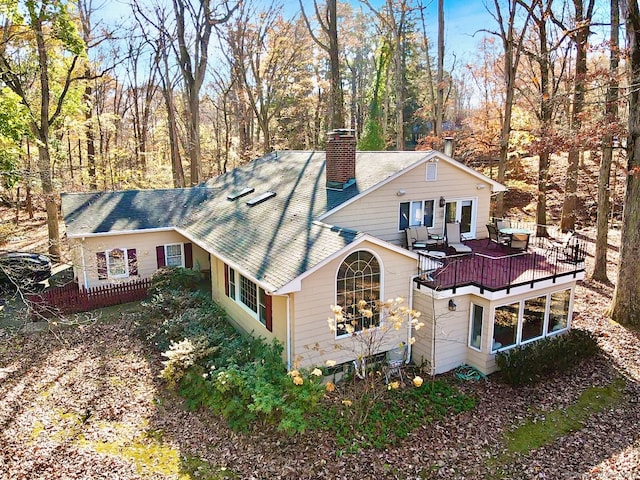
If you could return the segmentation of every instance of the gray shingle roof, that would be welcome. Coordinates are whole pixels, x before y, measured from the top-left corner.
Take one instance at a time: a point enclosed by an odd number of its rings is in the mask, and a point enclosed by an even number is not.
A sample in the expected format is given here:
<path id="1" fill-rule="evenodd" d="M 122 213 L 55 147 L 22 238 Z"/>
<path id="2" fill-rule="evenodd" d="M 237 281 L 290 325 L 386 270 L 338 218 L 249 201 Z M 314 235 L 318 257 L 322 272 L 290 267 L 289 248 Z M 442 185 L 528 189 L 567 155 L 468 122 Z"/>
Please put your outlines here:
<path id="1" fill-rule="evenodd" d="M 171 227 L 179 224 L 186 213 L 214 196 L 210 189 L 199 187 L 193 188 L 154 190 L 137 190 L 85 193 L 65 193 L 61 195 L 63 216 L 65 221 L 67 235 L 72 236 L 91 234 Z"/>
<path id="2" fill-rule="evenodd" d="M 179 228 L 204 247 L 253 277 L 278 289 L 359 237 L 358 232 L 332 227 L 315 221 L 317 217 L 424 158 L 428 152 L 361 152 L 357 154 L 356 183 L 341 193 L 325 189 L 324 152 L 283 151 L 273 153 L 208 181 L 204 187 L 176 190 L 159 190 L 63 195 L 63 210 L 68 231 L 73 234 L 167 227 L 173 226 Z M 276 196 L 250 208 L 245 202 L 267 191 L 275 192 Z M 230 202 L 227 197 L 248 187 L 255 188 L 254 192 Z"/>

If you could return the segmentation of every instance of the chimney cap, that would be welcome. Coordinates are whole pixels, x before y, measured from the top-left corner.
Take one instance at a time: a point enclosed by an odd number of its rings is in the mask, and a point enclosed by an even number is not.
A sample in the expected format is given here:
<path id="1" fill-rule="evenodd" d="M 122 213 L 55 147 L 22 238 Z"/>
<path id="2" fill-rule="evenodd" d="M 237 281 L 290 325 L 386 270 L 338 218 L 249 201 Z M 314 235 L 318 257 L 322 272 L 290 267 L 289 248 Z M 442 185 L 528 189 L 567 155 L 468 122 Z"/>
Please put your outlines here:
<path id="1" fill-rule="evenodd" d="M 356 136 L 355 135 L 355 130 L 353 129 L 342 128 L 340 129 L 334 129 L 328 132 L 327 131 L 327 136 L 332 137 L 347 138 Z"/>

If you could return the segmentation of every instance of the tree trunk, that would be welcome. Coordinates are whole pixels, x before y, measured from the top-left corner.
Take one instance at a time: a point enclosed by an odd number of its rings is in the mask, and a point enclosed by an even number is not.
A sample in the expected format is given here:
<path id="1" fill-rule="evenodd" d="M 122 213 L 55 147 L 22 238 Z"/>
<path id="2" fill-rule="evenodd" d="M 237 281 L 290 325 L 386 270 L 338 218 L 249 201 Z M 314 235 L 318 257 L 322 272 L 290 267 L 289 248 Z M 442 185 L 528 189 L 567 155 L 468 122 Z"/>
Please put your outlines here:
<path id="1" fill-rule="evenodd" d="M 609 282 L 607 271 L 608 231 L 608 220 L 611 207 L 610 202 L 610 180 L 613 157 L 613 135 L 607 133 L 603 139 L 603 151 L 598 180 L 597 228 L 594 270 L 592 275 L 593 279 L 604 282 Z M 609 69 L 610 79 L 605 102 L 605 115 L 609 124 L 616 123 L 618 119 L 618 85 L 619 43 L 619 9 L 618 0 L 611 0 L 610 5 L 611 19 L 610 42 L 610 65 Z"/>
<path id="2" fill-rule="evenodd" d="M 627 152 L 627 180 L 621 237 L 620 258 L 618 269 L 618 278 L 611 305 L 610 312 L 612 319 L 620 323 L 636 325 L 640 324 L 640 266 L 639 260 L 640 256 L 640 90 L 631 88 L 629 95 L 629 134 Z M 630 85 L 640 85 L 640 11 L 638 7 L 638 0 L 627 0 L 625 7 L 627 43 L 629 50 Z"/>
<path id="3" fill-rule="evenodd" d="M 442 126 L 444 115 L 444 55 L 445 51 L 444 36 L 444 8 L 443 6 L 444 0 L 438 0 L 438 44 L 437 48 L 438 52 L 437 63 L 437 94 L 435 112 L 435 130 L 436 136 L 440 137 L 442 134 Z"/>
<path id="4" fill-rule="evenodd" d="M 39 141 L 38 154 L 38 163 L 47 216 L 47 221 L 49 244 L 48 251 L 54 261 L 59 261 L 61 257 L 58 209 L 56 198 L 57 196 L 54 187 L 50 167 L 51 163 L 47 137 L 41 134 L 38 139 Z"/>
<path id="5" fill-rule="evenodd" d="M 568 155 L 568 162 L 565 187 L 565 196 L 562 210 L 561 227 L 563 231 L 575 230 L 575 219 L 577 207 L 577 194 L 580 153 L 579 142 L 575 141 L 580 134 L 581 126 L 581 117 L 584 106 L 586 74 L 588 70 L 587 61 L 588 38 L 590 32 L 589 28 L 593 7 L 593 0 L 589 4 L 585 13 L 583 7 L 582 0 L 574 0 L 575 12 L 575 23 L 580 26 L 576 31 L 573 39 L 576 47 L 575 75 L 573 101 L 573 107 L 571 115 L 571 129 L 573 140 Z"/>

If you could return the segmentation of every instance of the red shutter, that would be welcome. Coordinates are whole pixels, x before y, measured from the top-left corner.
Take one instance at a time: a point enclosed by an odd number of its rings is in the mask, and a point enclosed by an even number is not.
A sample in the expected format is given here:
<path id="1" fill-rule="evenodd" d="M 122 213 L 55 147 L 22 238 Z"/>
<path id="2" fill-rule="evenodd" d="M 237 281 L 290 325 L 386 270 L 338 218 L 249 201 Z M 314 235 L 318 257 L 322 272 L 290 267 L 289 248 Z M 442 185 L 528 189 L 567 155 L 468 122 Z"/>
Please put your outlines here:
<path id="1" fill-rule="evenodd" d="M 138 272 L 137 257 L 136 249 L 128 249 L 127 252 L 129 271 L 129 275 L 132 276 L 138 276 Z"/>
<path id="2" fill-rule="evenodd" d="M 107 279 L 107 267 L 106 252 L 96 252 L 97 261 L 97 265 L 98 279 Z"/>
<path id="3" fill-rule="evenodd" d="M 224 265 L 224 278 L 225 294 L 228 298 L 229 296 L 229 266 L 225 264 Z"/>
<path id="4" fill-rule="evenodd" d="M 165 252 L 164 247 L 165 246 L 161 245 L 156 247 L 157 265 L 158 269 L 159 268 L 166 266 L 165 257 Z"/>
<path id="5" fill-rule="evenodd" d="M 182 246 L 184 246 L 185 266 L 185 268 L 193 268 L 193 258 L 192 247 L 192 243 L 186 243 Z"/>
<path id="6" fill-rule="evenodd" d="M 266 315 L 265 324 L 266 328 L 270 331 L 274 331 L 272 329 L 272 296 L 265 293 L 265 299 Z"/>

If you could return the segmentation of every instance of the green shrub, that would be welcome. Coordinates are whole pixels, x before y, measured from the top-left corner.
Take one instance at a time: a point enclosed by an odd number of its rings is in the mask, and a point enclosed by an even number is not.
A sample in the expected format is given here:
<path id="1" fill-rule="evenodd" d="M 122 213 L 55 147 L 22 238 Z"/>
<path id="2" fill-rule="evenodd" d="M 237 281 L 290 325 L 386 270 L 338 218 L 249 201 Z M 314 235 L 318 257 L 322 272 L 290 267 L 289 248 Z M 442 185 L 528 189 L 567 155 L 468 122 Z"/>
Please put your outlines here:
<path id="1" fill-rule="evenodd" d="M 184 291 L 195 290 L 203 277 L 201 271 L 179 267 L 162 267 L 155 272 L 152 278 L 150 293 L 153 294 L 170 291 Z"/>
<path id="2" fill-rule="evenodd" d="M 355 453 L 364 448 L 375 448 L 382 449 L 399 443 L 420 425 L 429 423 L 448 413 L 459 413 L 470 410 L 475 406 L 475 399 L 463 394 L 455 387 L 443 381 L 425 382 L 419 387 L 407 387 L 395 389 L 385 389 L 382 394 L 376 393 L 376 400 L 364 417 L 358 409 L 361 402 L 345 400 L 319 413 L 316 418 L 317 428 L 335 432 L 336 442 L 343 453 Z"/>
<path id="3" fill-rule="evenodd" d="M 514 348 L 496 355 L 496 362 L 500 370 L 500 376 L 507 383 L 515 386 L 535 383 L 552 373 L 570 369 L 582 360 L 596 355 L 599 351 L 596 339 L 590 332 L 579 329 L 573 329 L 564 334 L 539 340 L 531 344 Z"/>

